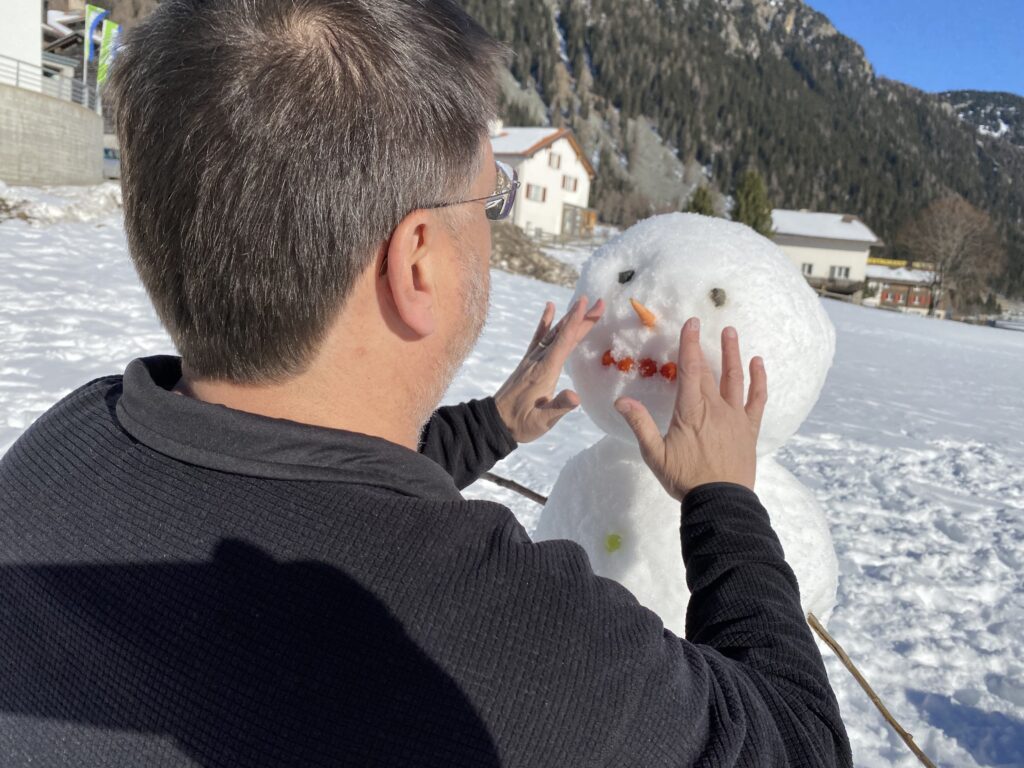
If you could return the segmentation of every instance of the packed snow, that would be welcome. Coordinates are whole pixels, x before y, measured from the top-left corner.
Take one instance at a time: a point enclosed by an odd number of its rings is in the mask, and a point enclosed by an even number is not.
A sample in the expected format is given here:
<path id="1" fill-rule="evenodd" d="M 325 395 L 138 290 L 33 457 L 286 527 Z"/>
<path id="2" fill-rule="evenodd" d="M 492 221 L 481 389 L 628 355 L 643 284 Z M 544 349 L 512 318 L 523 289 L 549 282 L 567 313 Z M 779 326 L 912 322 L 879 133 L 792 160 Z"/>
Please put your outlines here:
<path id="1" fill-rule="evenodd" d="M 917 743 L 941 766 L 1024 766 L 1024 333 L 941 321 L 828 302 L 823 304 L 837 331 L 837 354 L 819 401 L 797 433 L 774 456 L 814 493 L 827 514 L 840 563 L 839 596 L 829 627 Z M 22 199 L 47 211 L 44 224 L 15 219 L 0 223 L 0 454 L 54 401 L 91 378 L 120 371 L 134 356 L 172 351 L 128 260 L 116 200 L 110 186 L 83 190 L 0 189 L 5 200 Z M 494 271 L 489 325 L 446 396 L 451 401 L 493 393 L 519 360 L 548 298 L 567 307 L 571 291 Z M 821 646 L 850 733 L 857 767 L 919 766 L 839 662 Z M 582 412 L 573 412 L 547 436 L 512 453 L 495 471 L 547 495 L 566 460 L 604 436 Z M 481 479 L 466 494 L 509 504 L 529 531 L 534 528 L 542 507 Z"/>
<path id="2" fill-rule="evenodd" d="M 754 355 L 764 356 L 776 383 L 774 398 L 765 411 L 758 447 L 761 454 L 776 450 L 795 432 L 818 398 L 834 354 L 834 330 L 819 300 L 793 263 L 775 244 L 745 226 L 713 217 L 678 213 L 648 218 L 607 243 L 583 266 L 575 296 L 603 297 L 607 305 L 602 321 L 580 344 L 567 366 L 589 417 L 608 434 L 632 440 L 632 433 L 611 404 L 623 394 L 642 401 L 660 426 L 667 428 L 674 406 L 676 387 L 665 378 L 667 363 L 675 368 L 681 325 L 693 314 L 702 318 L 702 350 L 717 379 L 720 372 L 719 340 L 723 329 L 730 325 L 739 329 L 745 371 Z M 642 370 L 645 359 L 655 366 L 653 376 Z"/>
<path id="3" fill-rule="evenodd" d="M 755 354 L 771 361 L 774 394 L 764 413 L 757 453 L 769 455 L 794 434 L 818 398 L 834 354 L 836 333 L 821 303 L 794 264 L 778 246 L 742 224 L 694 214 L 672 213 L 643 220 L 595 251 L 583 268 L 573 296 L 601 297 L 607 305 L 600 323 L 576 348 L 567 367 L 585 414 L 610 436 L 574 457 L 561 472 L 535 529 L 535 539 L 573 539 L 585 549 L 595 573 L 620 581 L 645 605 L 658 613 L 667 627 L 682 636 L 689 596 L 678 538 L 679 508 L 644 464 L 632 433 L 612 404 L 623 394 L 641 401 L 664 432 L 668 427 L 677 394 L 679 328 L 693 314 L 702 318 L 702 350 L 717 379 L 721 371 L 720 336 L 727 325 L 739 329 L 744 371 Z M 826 620 L 836 601 L 838 566 L 824 511 L 792 475 L 769 459 L 761 462 L 756 487 L 798 580 L 804 611 Z"/>

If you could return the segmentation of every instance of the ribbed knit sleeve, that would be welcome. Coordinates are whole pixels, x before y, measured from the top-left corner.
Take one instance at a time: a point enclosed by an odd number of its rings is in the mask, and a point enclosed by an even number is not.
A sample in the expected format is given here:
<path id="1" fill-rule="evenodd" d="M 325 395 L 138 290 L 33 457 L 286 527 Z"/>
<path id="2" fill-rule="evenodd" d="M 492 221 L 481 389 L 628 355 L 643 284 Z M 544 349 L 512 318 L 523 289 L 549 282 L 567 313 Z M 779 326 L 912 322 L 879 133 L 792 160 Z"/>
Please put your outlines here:
<path id="1" fill-rule="evenodd" d="M 852 759 L 845 729 L 819 652 L 802 611 L 796 578 L 784 559 L 783 550 L 764 509 L 753 492 L 739 485 L 720 483 L 697 487 L 684 498 L 681 532 L 684 562 L 691 595 L 687 611 L 686 638 L 698 646 L 718 675 L 742 681 L 736 688 L 744 697 L 756 695 L 769 712 L 774 732 L 765 735 L 780 746 L 787 765 L 852 766 Z"/>
<path id="2" fill-rule="evenodd" d="M 474 400 L 458 405 L 439 408 L 433 415 L 425 427 L 420 439 L 419 452 L 443 467 L 452 477 L 459 489 L 469 485 L 516 448 L 517 444 L 498 413 L 493 396 L 479 400 Z"/>
<path id="3" fill-rule="evenodd" d="M 755 495 L 739 486 L 716 484 L 698 488 L 685 499 L 682 533 L 691 587 L 690 640 L 677 637 L 619 583 L 594 575 L 582 546 L 568 540 L 529 541 L 511 520 L 504 535 L 489 539 L 490 556 L 466 569 L 501 587 L 484 600 L 458 600 L 456 606 L 474 605 L 468 619 L 462 607 L 441 626 L 472 626 L 473 643 L 486 657 L 503 660 L 489 675 L 473 678 L 466 691 L 480 711 L 490 711 L 496 691 L 519 691 L 519 709 L 501 704 L 497 740 L 508 765 L 745 768 L 850 768 L 852 761 L 846 733 L 818 651 L 802 616 L 795 579 L 783 559 L 782 550 Z M 456 573 L 457 585 L 471 585 L 469 577 Z M 528 753 L 532 759 L 507 759 Z"/>
<path id="4" fill-rule="evenodd" d="M 421 766 L 425 768 L 783 768 L 847 768 L 851 763 L 848 742 L 820 658 L 800 612 L 797 587 L 764 511 L 751 491 L 727 484 L 703 486 L 685 497 L 681 541 L 691 590 L 688 640 L 675 636 L 621 584 L 595 575 L 583 547 L 567 539 L 533 542 L 510 509 L 440 492 L 421 495 L 398 479 L 410 466 L 384 448 L 320 432 L 304 454 L 315 459 L 326 446 L 341 466 L 367 467 L 374 482 L 260 476 L 179 459 L 126 432 L 111 405 L 134 385 L 131 376 L 81 388 L 34 423 L 0 460 L 0 740 L 2 768 L 115 767 L 180 768 Z M 425 433 L 424 452 L 463 485 L 513 447 L 491 402 L 481 401 L 439 411 Z M 209 453 L 213 433 L 236 460 L 259 428 L 259 455 L 284 457 L 278 468 L 294 467 L 296 428 L 216 411 L 197 437 L 182 429 L 175 437 Z M 135 403 L 168 430 L 191 406 L 171 395 Z M 410 453 L 447 483 L 448 477 L 429 461 Z"/>

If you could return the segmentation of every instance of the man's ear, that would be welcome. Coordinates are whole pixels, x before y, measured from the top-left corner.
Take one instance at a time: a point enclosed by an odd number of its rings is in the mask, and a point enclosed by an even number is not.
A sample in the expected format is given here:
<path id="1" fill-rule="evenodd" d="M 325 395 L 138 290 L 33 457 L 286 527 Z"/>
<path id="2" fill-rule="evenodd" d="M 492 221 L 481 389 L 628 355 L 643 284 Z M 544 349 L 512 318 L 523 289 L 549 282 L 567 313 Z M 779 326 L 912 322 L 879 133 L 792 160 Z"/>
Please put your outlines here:
<path id="1" fill-rule="evenodd" d="M 421 338 L 430 335 L 437 328 L 436 259 L 437 242 L 436 233 L 438 226 L 436 218 L 428 210 L 416 210 L 407 215 L 397 226 L 386 246 L 386 261 L 382 280 L 386 280 L 397 314 L 408 328 Z"/>

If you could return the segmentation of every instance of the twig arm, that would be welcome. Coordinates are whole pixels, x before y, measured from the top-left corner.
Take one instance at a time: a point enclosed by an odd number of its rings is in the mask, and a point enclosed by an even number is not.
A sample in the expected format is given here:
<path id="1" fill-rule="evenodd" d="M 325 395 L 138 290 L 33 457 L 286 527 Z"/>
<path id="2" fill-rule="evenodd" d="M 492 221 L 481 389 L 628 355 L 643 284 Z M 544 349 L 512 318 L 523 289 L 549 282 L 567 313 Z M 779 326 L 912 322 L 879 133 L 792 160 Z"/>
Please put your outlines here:
<path id="1" fill-rule="evenodd" d="M 836 655 L 867 694 L 876 707 L 886 720 L 923 764 L 931 768 L 936 768 L 934 764 L 916 744 L 912 735 L 905 730 L 895 719 L 840 645 L 827 631 L 813 613 L 809 613 L 807 617 L 808 622 L 812 629 L 829 647 Z"/>
<path id="2" fill-rule="evenodd" d="M 512 480 L 496 475 L 491 472 L 485 472 L 481 477 L 499 486 L 513 491 L 539 504 L 544 505 L 548 498 Z"/>

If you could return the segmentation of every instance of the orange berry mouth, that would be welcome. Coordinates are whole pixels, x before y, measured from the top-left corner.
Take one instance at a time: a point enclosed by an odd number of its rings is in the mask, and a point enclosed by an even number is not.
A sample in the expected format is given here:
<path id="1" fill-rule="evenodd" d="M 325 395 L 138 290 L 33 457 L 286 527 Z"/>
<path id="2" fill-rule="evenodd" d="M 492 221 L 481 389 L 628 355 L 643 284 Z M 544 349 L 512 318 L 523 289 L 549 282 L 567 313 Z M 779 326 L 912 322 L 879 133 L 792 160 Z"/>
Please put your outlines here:
<path id="1" fill-rule="evenodd" d="M 667 362 L 659 366 L 658 362 L 650 358 L 641 359 L 638 363 L 631 357 L 626 357 L 616 360 L 609 348 L 602 356 L 601 363 L 604 367 L 614 367 L 623 373 L 631 373 L 636 367 L 641 378 L 651 378 L 659 374 L 665 379 L 671 382 L 677 378 L 677 365 L 671 362 Z"/>

